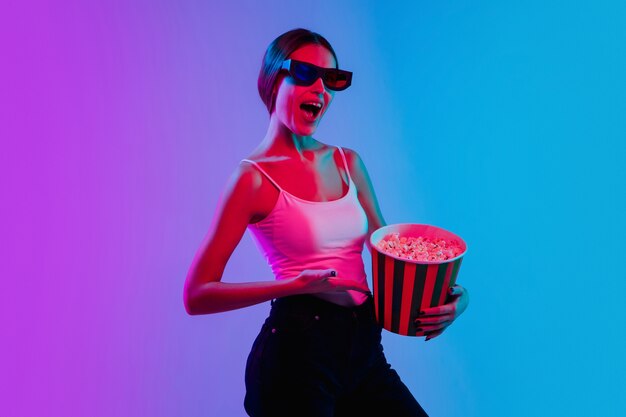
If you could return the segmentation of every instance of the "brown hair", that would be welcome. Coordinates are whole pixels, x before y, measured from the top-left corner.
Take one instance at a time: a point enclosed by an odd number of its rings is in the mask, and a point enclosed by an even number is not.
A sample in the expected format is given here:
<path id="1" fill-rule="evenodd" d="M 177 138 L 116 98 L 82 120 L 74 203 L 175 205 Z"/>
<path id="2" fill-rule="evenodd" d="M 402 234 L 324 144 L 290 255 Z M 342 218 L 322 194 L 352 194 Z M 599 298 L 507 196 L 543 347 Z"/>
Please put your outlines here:
<path id="1" fill-rule="evenodd" d="M 277 79 L 283 62 L 288 56 L 299 48 L 307 44 L 317 44 L 323 46 L 329 50 L 335 59 L 338 69 L 338 61 L 334 50 L 330 44 L 324 37 L 319 34 L 303 28 L 297 28 L 284 33 L 271 42 L 264 55 L 258 79 L 258 89 L 261 99 L 267 108 L 270 115 L 273 112 L 275 104 L 275 96 L 273 92 L 274 85 Z"/>

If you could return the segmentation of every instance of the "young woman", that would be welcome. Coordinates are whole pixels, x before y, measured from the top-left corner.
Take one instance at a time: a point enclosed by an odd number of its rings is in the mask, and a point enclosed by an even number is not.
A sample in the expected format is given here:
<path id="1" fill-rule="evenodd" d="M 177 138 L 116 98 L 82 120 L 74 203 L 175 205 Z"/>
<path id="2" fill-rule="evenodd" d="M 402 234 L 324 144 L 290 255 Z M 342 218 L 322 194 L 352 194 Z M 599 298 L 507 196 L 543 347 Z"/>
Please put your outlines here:
<path id="1" fill-rule="evenodd" d="M 381 343 L 381 326 L 377 324 L 362 258 L 363 243 L 368 246 L 371 233 L 385 224 L 367 170 L 355 150 L 327 145 L 312 137 L 337 92 L 350 87 L 352 73 L 340 69 L 334 50 L 324 37 L 304 29 L 295 29 L 280 36 L 272 42 L 265 53 L 258 81 L 259 93 L 270 114 L 269 128 L 262 142 L 235 170 L 221 199 L 210 230 L 192 264 L 185 284 L 184 299 L 187 312 L 192 315 L 213 313 L 241 308 L 271 300 L 271 311 L 253 345 L 247 361 L 245 408 L 250 416 L 428 416 L 386 360 Z M 249 228 L 277 279 L 267 282 L 221 283 L 221 276 L 228 260 L 244 233 Z M 447 304 L 426 310 L 419 320 L 430 338 L 437 336 L 463 312 L 468 302 L 467 290 L 457 285 Z"/>

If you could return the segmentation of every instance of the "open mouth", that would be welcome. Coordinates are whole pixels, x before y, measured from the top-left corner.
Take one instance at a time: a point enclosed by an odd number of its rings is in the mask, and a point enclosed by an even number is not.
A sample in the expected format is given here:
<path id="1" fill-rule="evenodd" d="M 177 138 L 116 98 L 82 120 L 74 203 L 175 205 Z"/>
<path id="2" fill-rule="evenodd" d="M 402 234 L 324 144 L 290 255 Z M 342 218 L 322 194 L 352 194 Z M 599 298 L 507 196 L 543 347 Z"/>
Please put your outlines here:
<path id="1" fill-rule="evenodd" d="M 301 104 L 300 107 L 303 111 L 310 119 L 314 119 L 318 116 L 321 111 L 322 107 L 322 104 L 320 103 L 307 102 Z"/>

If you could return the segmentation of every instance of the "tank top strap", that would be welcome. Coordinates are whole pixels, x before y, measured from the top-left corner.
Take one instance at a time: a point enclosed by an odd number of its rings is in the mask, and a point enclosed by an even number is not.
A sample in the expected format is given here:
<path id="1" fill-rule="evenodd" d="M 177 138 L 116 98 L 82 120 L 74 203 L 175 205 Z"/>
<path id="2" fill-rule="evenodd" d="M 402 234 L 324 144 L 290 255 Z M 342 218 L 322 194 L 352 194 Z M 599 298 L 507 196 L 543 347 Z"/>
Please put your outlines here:
<path id="1" fill-rule="evenodd" d="M 256 162 L 248 159 L 243 159 L 240 161 L 244 161 L 249 162 L 251 163 L 267 177 L 279 190 L 283 191 L 282 189 L 274 179 Z"/>
<path id="2" fill-rule="evenodd" d="M 338 148 L 341 154 L 342 158 L 344 162 L 344 166 L 349 179 L 350 180 L 351 180 L 351 176 L 349 170 L 347 160 L 346 158 L 343 150 L 342 147 L 338 146 Z"/>

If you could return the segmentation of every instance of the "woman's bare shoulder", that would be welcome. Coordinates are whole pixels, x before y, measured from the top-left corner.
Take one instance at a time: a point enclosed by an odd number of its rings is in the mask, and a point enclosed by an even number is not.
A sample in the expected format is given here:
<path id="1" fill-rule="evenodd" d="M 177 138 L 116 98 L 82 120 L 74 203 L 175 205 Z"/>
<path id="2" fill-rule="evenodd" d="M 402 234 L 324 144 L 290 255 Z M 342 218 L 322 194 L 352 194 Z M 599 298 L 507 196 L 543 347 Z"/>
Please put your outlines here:
<path id="1" fill-rule="evenodd" d="M 383 217 L 371 179 L 367 169 L 360 155 L 352 149 L 343 147 L 352 177 L 356 185 L 358 198 L 368 217 L 368 229 L 370 233 L 382 226 L 387 224 Z"/>
<path id="2" fill-rule="evenodd" d="M 359 196 L 363 195 L 367 198 L 375 198 L 373 188 L 372 182 L 367 169 L 361 157 L 357 151 L 347 147 L 342 147 L 347 161 L 349 170 L 353 180 L 356 185 Z M 373 201 L 371 205 L 375 205 Z"/>
<path id="3" fill-rule="evenodd" d="M 263 180 L 261 172 L 250 163 L 241 161 L 232 171 L 228 180 L 222 193 L 224 197 L 234 198 L 240 201 L 247 200 L 251 202 L 257 197 L 260 191 Z"/>
<path id="4" fill-rule="evenodd" d="M 342 146 L 341 148 L 344 152 L 351 173 L 356 173 L 357 175 L 362 172 L 364 168 L 364 164 L 362 159 L 358 152 L 350 148 Z"/>

